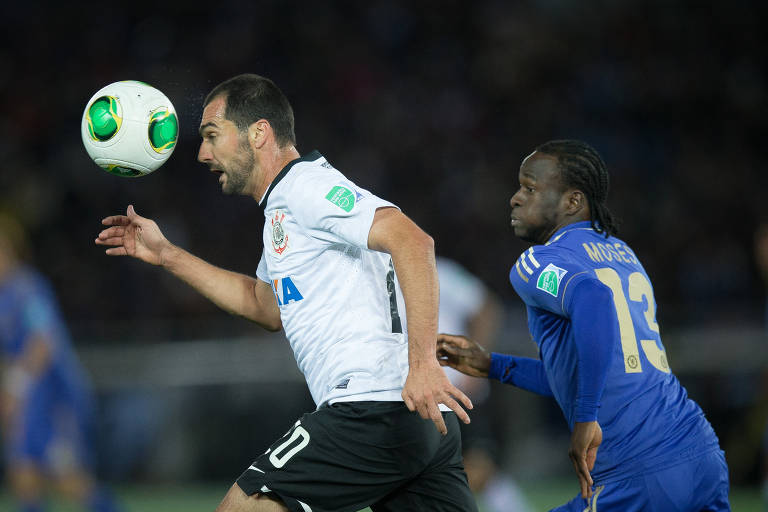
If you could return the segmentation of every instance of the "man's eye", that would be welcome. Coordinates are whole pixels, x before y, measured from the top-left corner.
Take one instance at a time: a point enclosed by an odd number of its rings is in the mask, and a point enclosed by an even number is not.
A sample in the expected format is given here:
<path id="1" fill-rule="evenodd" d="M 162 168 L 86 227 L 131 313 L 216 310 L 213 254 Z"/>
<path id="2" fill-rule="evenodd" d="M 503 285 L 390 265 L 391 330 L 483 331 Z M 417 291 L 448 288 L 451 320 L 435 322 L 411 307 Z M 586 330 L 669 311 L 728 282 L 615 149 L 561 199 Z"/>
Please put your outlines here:
<path id="1" fill-rule="evenodd" d="M 528 186 L 530 187 L 525 187 L 526 189 L 529 193 L 533 193 L 535 191 L 534 187 L 532 187 Z"/>

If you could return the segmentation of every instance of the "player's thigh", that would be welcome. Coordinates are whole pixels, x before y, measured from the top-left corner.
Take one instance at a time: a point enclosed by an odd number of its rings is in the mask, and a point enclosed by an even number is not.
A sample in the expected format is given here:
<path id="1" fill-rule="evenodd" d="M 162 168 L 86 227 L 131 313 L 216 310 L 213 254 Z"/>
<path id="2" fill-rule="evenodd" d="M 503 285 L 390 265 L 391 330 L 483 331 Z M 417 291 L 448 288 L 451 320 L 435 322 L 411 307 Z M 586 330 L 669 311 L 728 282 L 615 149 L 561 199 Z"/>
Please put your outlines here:
<path id="1" fill-rule="evenodd" d="M 237 480 L 237 484 L 247 496 L 259 493 L 278 496 L 291 512 L 356 511 L 378 501 L 406 483 L 428 465 L 439 447 L 441 436 L 430 421 L 410 412 L 402 402 L 352 402 L 335 404 L 303 416 L 291 429 L 252 464 Z"/>
<path id="2" fill-rule="evenodd" d="M 371 506 L 372 512 L 418 512 L 427 510 L 437 512 L 468 512 L 477 510 L 475 499 L 469 487 L 463 464 L 459 423 L 454 412 L 442 413 L 448 430 L 447 435 L 438 437 L 439 445 L 432 458 L 422 471 L 402 486 Z M 434 427 L 429 425 L 433 432 Z"/>

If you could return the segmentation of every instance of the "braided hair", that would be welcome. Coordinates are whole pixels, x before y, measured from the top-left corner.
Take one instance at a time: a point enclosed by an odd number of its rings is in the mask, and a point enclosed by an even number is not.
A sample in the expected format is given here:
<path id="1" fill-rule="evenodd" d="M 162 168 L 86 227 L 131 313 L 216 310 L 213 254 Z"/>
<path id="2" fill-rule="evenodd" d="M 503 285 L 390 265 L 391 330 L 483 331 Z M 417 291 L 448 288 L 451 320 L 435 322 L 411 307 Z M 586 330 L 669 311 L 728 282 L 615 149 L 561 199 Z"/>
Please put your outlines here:
<path id="1" fill-rule="evenodd" d="M 586 196 L 590 208 L 592 228 L 599 233 L 604 233 L 606 237 L 618 233 L 618 224 L 609 210 L 606 203 L 609 187 L 609 175 L 604 162 L 597 151 L 585 142 L 574 140 L 554 140 L 543 143 L 534 150 L 557 158 L 561 179 L 566 187 L 581 190 Z"/>

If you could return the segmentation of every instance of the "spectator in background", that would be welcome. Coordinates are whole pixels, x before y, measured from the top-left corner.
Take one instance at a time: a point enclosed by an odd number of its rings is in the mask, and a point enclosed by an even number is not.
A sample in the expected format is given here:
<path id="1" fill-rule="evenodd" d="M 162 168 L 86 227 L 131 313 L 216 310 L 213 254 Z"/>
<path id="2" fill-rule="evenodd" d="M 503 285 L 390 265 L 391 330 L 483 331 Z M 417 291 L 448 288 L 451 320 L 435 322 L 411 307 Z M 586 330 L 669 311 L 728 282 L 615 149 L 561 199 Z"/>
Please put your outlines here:
<path id="1" fill-rule="evenodd" d="M 90 421 L 93 404 L 86 376 L 75 354 L 54 294 L 46 278 L 20 261 L 26 246 L 23 228 L 10 217 L 0 215 L 0 349 L 2 380 L 0 391 L 0 420 L 8 482 L 22 512 L 38 512 L 43 510 L 48 484 L 53 484 L 58 493 L 94 512 L 110 512 L 118 510 L 109 493 L 98 485 L 92 473 Z"/>
<path id="2" fill-rule="evenodd" d="M 436 260 L 440 285 L 440 299 L 438 318 L 439 332 L 466 335 L 472 339 L 476 340 L 484 346 L 493 346 L 500 324 L 502 309 L 497 297 L 476 277 L 455 261 L 438 256 Z M 486 401 L 490 391 L 490 384 L 486 381 L 470 377 L 447 366 L 445 372 L 451 382 L 469 396 L 475 407 L 473 417 L 472 430 L 478 430 L 478 406 Z"/>
<path id="3" fill-rule="evenodd" d="M 764 324 L 766 335 L 768 335 L 768 223 L 763 223 L 758 228 L 755 235 L 755 261 L 763 281 L 766 295 L 764 315 Z M 768 509 L 768 424 L 763 438 L 762 453 L 762 465 L 763 497 Z M 756 407 L 756 414 L 761 415 L 764 421 L 765 415 L 766 401 L 765 398 Z M 764 373 L 763 378 L 763 386 L 765 391 L 768 391 L 768 373 Z M 766 392 L 760 395 L 766 398 Z"/>
<path id="4" fill-rule="evenodd" d="M 499 447 L 491 431 L 491 412 L 487 403 L 490 392 L 490 381 L 468 376 L 450 367 L 444 367 L 450 381 L 470 398 L 474 406 L 472 424 L 461 425 L 464 463 L 470 486 L 478 501 L 480 512 L 527 512 L 530 507 L 512 477 L 502 471 L 497 461 Z M 465 335 L 474 340 L 484 340 L 483 345 L 494 346 L 502 318 L 502 306 L 493 292 L 479 279 L 458 263 L 450 259 L 438 256 L 436 261 L 440 285 L 440 299 L 438 317 L 438 332 Z"/>

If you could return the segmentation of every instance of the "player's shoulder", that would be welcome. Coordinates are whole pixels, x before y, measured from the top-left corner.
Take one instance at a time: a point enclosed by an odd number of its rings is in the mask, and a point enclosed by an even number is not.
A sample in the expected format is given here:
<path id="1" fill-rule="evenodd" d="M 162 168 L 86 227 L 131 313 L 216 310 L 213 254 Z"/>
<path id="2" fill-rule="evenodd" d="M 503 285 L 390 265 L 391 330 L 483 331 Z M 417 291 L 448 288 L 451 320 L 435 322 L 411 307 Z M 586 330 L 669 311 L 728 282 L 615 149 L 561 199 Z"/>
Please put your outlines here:
<path id="1" fill-rule="evenodd" d="M 542 274 L 553 272 L 557 274 L 560 278 L 566 273 L 565 267 L 574 259 L 568 256 L 569 249 L 556 245 L 534 245 L 522 252 L 517 259 L 510 272 L 510 278 L 516 287 L 520 286 L 524 287 L 535 286 L 537 281 Z"/>
<path id="2" fill-rule="evenodd" d="M 343 204 L 349 200 L 349 196 L 354 196 L 355 184 L 329 163 L 325 157 L 314 151 L 305 160 L 300 162 L 286 175 L 285 186 L 281 191 L 288 201 L 298 207 L 326 200 L 334 204 L 339 203 Z"/>
<path id="3" fill-rule="evenodd" d="M 25 265 L 14 270 L 7 280 L 5 288 L 8 293 L 18 296 L 23 296 L 40 295 L 49 293 L 50 285 L 47 279 L 36 270 Z"/>

